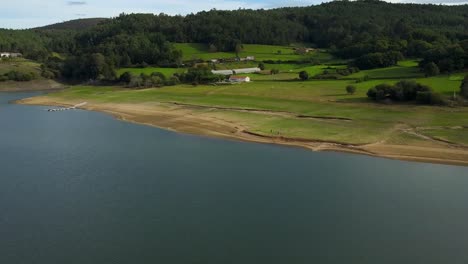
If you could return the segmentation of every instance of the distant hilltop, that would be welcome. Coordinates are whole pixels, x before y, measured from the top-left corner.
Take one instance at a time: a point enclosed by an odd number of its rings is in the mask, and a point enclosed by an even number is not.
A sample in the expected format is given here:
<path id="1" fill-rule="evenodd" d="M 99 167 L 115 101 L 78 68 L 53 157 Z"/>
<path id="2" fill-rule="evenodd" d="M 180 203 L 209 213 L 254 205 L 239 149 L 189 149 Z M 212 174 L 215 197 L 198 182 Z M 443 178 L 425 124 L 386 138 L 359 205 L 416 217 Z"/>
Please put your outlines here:
<path id="1" fill-rule="evenodd" d="M 43 27 L 36 28 L 34 29 L 45 30 L 85 30 L 96 26 L 105 21 L 110 20 L 107 18 L 87 18 L 85 19 L 78 19 L 54 24 L 45 26 Z"/>

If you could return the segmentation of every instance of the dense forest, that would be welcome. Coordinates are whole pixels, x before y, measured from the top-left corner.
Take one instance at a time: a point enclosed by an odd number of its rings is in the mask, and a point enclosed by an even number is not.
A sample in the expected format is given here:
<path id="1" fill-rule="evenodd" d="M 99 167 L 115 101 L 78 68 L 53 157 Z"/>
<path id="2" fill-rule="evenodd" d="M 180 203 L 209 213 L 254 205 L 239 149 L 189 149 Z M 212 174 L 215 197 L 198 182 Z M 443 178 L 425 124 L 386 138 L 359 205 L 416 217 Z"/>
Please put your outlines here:
<path id="1" fill-rule="evenodd" d="M 239 44 L 265 44 L 286 45 L 294 43 L 300 43 L 307 46 L 325 48 L 340 58 L 351 59 L 353 66 L 363 69 L 392 66 L 405 57 L 415 57 L 422 58 L 421 67 L 441 72 L 448 72 L 468 67 L 468 5 L 454 6 L 407 4 L 393 4 L 375 0 L 360 0 L 358 1 L 336 1 L 308 7 L 282 8 L 267 10 L 246 10 L 224 11 L 212 10 L 184 16 L 177 16 L 145 14 L 124 14 L 112 19 L 84 20 L 27 30 L 0 30 L 0 50 L 22 52 L 26 57 L 44 62 L 54 70 L 61 66 L 63 77 L 72 78 L 94 78 L 96 74 L 87 72 L 90 63 L 97 60 L 106 64 L 106 73 L 110 68 L 142 64 L 149 64 L 163 66 L 180 64 L 182 55 L 171 43 L 178 42 L 206 43 L 212 50 L 225 51 L 234 51 Z M 65 54 L 66 60 L 61 62 L 55 57 L 51 57 L 53 53 Z"/>

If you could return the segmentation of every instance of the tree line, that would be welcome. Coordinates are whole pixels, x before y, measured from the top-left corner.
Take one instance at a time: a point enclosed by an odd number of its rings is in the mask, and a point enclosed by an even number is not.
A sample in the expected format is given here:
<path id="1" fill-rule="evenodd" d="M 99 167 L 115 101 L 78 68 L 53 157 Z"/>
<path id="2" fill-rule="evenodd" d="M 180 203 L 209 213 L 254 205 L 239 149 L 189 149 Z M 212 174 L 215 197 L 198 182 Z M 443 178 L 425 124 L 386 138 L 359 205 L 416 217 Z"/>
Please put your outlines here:
<path id="1" fill-rule="evenodd" d="M 393 4 L 375 0 L 359 0 L 357 1 L 336 1 L 308 7 L 281 8 L 269 10 L 258 10 L 242 9 L 231 11 L 211 10 L 183 16 L 171 16 L 164 14 L 122 14 L 117 17 L 92 23 L 75 23 L 71 26 L 62 25 L 28 30 L 0 30 L 0 50 L 22 52 L 27 58 L 47 62 L 53 52 L 64 54 L 67 59 L 63 61 L 61 73 L 63 77 L 80 79 L 92 78 L 107 75 L 107 69 L 143 64 L 147 64 L 170 67 L 176 67 L 181 64 L 182 52 L 173 47 L 172 43 L 179 42 L 205 43 L 212 51 L 235 51 L 242 43 L 247 44 L 287 45 L 293 43 L 303 43 L 308 46 L 328 49 L 338 57 L 352 60 L 352 65 L 362 69 L 367 69 L 394 65 L 405 57 L 422 57 L 421 68 L 433 72 L 448 72 L 466 68 L 468 64 L 468 5 L 453 6 L 410 4 Z M 99 68 L 104 71 L 96 74 L 94 69 L 87 73 L 87 64 L 92 64 L 92 60 L 103 60 L 97 54 L 101 54 L 107 66 Z M 75 71 L 70 68 L 82 68 Z"/>

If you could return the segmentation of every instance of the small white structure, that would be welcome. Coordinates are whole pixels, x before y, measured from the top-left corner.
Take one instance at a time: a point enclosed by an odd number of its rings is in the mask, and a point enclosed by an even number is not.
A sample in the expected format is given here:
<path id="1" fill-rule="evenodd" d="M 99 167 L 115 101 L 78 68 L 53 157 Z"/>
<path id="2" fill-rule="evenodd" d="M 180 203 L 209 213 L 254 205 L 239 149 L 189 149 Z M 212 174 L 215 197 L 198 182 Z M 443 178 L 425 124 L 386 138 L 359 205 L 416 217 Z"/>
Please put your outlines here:
<path id="1" fill-rule="evenodd" d="M 243 74 L 256 73 L 261 72 L 261 69 L 259 68 L 243 68 L 245 69 L 241 69 L 223 70 L 212 70 L 213 75 L 214 74 L 221 75 L 230 75 Z"/>
<path id="2" fill-rule="evenodd" d="M 0 57 L 3 58 L 13 58 L 22 57 L 22 54 L 20 53 L 3 52 L 0 52 Z"/>
<path id="3" fill-rule="evenodd" d="M 258 68 L 251 68 L 237 69 L 233 70 L 234 74 L 241 74 L 256 73 L 261 72 L 261 69 L 257 67 Z"/>
<path id="4" fill-rule="evenodd" d="M 231 75 L 233 74 L 233 70 L 212 70 L 212 73 L 218 75 Z"/>
<path id="5" fill-rule="evenodd" d="M 229 79 L 230 82 L 240 83 L 245 82 L 249 82 L 251 81 L 250 77 L 246 76 L 231 76 Z"/>

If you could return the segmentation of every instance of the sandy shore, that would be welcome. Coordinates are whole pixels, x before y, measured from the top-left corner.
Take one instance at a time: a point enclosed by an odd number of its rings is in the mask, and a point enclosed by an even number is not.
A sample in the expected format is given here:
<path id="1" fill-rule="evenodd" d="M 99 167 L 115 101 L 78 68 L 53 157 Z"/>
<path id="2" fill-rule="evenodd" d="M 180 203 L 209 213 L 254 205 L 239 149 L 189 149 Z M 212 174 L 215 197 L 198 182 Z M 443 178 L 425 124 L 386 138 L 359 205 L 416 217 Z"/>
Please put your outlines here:
<path id="1" fill-rule="evenodd" d="M 249 128 L 239 122 L 234 121 L 211 114 L 210 111 L 199 111 L 198 107 L 187 105 L 159 103 L 140 103 L 136 104 L 114 103 L 101 103 L 89 102 L 83 109 L 108 113 L 122 120 L 153 126 L 178 132 L 254 142 L 279 144 L 306 148 L 315 151 L 337 151 L 368 155 L 401 160 L 446 164 L 468 166 L 468 147 L 434 140 L 430 140 L 423 146 L 400 145 L 388 144 L 384 141 L 365 145 L 355 145 L 337 142 L 327 142 L 315 140 L 294 138 L 265 136 L 249 131 Z M 57 106 L 71 106 L 82 102 L 44 96 L 40 96 L 17 101 L 22 104 Z"/>

